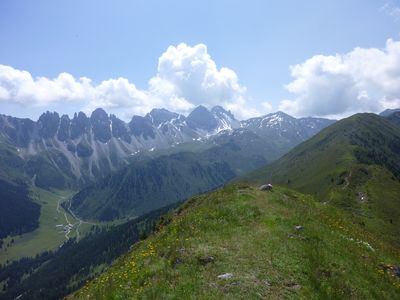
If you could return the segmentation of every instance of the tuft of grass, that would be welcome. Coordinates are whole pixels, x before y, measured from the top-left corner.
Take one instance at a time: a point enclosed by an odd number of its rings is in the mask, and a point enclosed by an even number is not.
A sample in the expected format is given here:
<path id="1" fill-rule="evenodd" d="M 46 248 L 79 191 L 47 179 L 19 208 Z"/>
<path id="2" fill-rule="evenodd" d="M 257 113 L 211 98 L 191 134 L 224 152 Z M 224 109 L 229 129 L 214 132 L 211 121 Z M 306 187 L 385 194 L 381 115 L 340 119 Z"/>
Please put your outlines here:
<path id="1" fill-rule="evenodd" d="M 400 297 L 400 279 L 381 269 L 380 264 L 394 264 L 399 261 L 400 253 L 390 243 L 354 222 L 352 218 L 332 205 L 319 203 L 312 197 L 281 187 L 275 188 L 273 192 L 262 192 L 248 184 L 228 185 L 217 191 L 192 198 L 174 213 L 164 217 L 156 232 L 143 241 L 134 245 L 131 251 L 116 261 L 107 271 L 72 295 L 68 299 L 284 299 L 395 299 Z M 232 273 L 232 278 L 219 280 L 218 275 Z M 294 227 L 302 225 L 302 230 Z"/>

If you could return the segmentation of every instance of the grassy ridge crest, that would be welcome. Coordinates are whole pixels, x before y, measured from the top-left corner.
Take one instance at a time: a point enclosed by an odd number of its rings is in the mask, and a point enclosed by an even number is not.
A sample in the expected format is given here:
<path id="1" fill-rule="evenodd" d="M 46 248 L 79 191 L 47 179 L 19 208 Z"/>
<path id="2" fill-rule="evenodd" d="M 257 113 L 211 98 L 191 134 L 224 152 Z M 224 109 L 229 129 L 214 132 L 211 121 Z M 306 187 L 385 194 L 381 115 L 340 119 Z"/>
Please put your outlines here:
<path id="1" fill-rule="evenodd" d="M 394 265 L 400 258 L 398 249 L 354 223 L 351 217 L 332 205 L 319 203 L 312 197 L 281 187 L 275 189 L 272 193 L 262 192 L 253 186 L 235 184 L 191 199 L 173 214 L 166 217 L 160 222 L 157 232 L 138 244 L 128 253 L 117 260 L 109 270 L 69 297 L 69 299 L 252 299 L 264 298 L 275 299 L 290 298 L 319 299 L 323 298 L 340 299 L 346 298 L 361 299 L 392 299 L 400 297 L 400 281 L 392 273 L 383 271 L 380 264 Z M 221 279 L 217 276 L 228 273 L 233 275 L 227 279 Z M 294 226 L 303 226 L 299 230 Z"/>

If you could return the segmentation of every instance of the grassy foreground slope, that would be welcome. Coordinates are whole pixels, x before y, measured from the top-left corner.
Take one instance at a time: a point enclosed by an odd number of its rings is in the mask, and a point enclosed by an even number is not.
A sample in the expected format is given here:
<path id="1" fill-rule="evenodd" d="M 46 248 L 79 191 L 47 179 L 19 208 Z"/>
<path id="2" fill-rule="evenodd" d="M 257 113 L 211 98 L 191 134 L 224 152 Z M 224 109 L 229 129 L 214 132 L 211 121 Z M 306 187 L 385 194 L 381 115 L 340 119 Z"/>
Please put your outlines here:
<path id="1" fill-rule="evenodd" d="M 353 222 L 352 218 L 334 206 L 317 202 L 312 197 L 284 188 L 277 188 L 272 192 L 262 192 L 253 186 L 235 184 L 191 199 L 173 214 L 164 217 L 157 231 L 147 239 L 135 245 L 131 251 L 118 259 L 107 271 L 72 295 L 70 299 L 278 299 L 286 298 L 291 299 L 400 299 L 400 278 L 395 276 L 392 265 L 399 262 L 400 256 L 399 249 Z M 229 273 L 225 279 L 217 276 Z"/>
<path id="2" fill-rule="evenodd" d="M 245 178 L 249 180 L 260 183 L 264 181 L 271 181 L 305 193 L 314 195 L 318 201 L 332 204 L 344 210 L 352 215 L 353 219 L 366 229 L 374 232 L 398 247 L 400 246 L 400 127 L 375 114 L 358 114 L 349 118 L 344 119 L 325 129 L 309 140 L 296 147 L 280 159 L 268 166 L 252 173 Z"/>

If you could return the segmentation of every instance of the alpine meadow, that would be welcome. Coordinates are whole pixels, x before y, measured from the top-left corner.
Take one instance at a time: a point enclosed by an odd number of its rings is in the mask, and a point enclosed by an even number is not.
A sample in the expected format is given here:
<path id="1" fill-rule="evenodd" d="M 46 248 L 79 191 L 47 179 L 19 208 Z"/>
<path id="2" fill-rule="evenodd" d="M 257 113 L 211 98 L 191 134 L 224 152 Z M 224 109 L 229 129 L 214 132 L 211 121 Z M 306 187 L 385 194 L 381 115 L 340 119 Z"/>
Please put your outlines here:
<path id="1" fill-rule="evenodd" d="M 396 0 L 360 1 L 246 1 L 95 1 L 5 0 L 0 3 L 0 203 L 0 299 L 38 300 L 171 299 L 400 299 L 400 3 Z"/>

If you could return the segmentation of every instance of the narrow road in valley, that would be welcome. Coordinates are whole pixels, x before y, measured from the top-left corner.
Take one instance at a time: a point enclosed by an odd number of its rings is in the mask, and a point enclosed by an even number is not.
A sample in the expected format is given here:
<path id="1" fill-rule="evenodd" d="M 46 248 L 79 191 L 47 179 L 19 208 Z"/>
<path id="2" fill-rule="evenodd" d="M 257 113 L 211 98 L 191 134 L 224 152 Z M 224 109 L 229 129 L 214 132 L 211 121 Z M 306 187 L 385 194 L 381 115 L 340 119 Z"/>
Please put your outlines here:
<path id="1" fill-rule="evenodd" d="M 65 234 L 65 238 L 67 241 L 70 237 L 71 230 L 72 231 L 75 227 L 75 229 L 77 240 L 79 240 L 81 236 L 81 234 L 79 230 L 81 225 L 84 224 L 96 225 L 96 223 L 88 222 L 81 219 L 72 211 L 71 206 L 71 198 L 68 199 L 65 208 L 60 205 L 65 201 L 67 197 L 59 197 L 57 205 L 56 212 L 58 214 L 63 214 L 65 221 L 65 225 L 64 222 L 55 226 L 62 229 L 62 232 L 66 233 Z M 68 218 L 68 213 L 74 219 L 72 224 L 71 222 Z"/>
<path id="2" fill-rule="evenodd" d="M 79 240 L 80 236 L 79 227 L 83 224 L 97 225 L 96 224 L 96 223 L 84 221 L 77 216 L 72 210 L 71 208 L 72 202 L 72 198 L 70 198 L 67 205 L 68 205 L 67 209 L 70 214 L 78 221 L 76 226 L 76 230 L 77 240 Z"/>
<path id="3" fill-rule="evenodd" d="M 57 212 L 58 213 L 62 213 L 60 211 L 60 207 L 61 201 L 65 199 L 67 197 L 59 197 L 59 198 L 56 210 Z"/>
<path id="4" fill-rule="evenodd" d="M 67 212 L 63 209 L 61 212 L 61 203 L 67 198 L 65 197 L 59 197 L 59 199 L 57 205 L 56 212 L 59 214 L 63 214 L 66 224 L 67 225 L 61 224 L 57 225 L 57 227 L 62 227 L 63 231 L 65 234 L 65 239 L 67 240 L 69 239 L 69 235 L 72 229 L 75 225 L 75 224 L 70 223 L 69 218 L 68 220 Z"/>
<path id="5" fill-rule="evenodd" d="M 350 183 L 349 179 L 352 175 L 352 174 L 351 170 L 348 175 L 344 178 L 345 183 L 343 187 L 341 188 L 344 189 L 348 187 Z"/>

